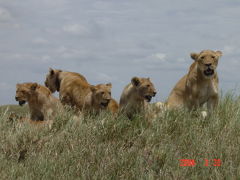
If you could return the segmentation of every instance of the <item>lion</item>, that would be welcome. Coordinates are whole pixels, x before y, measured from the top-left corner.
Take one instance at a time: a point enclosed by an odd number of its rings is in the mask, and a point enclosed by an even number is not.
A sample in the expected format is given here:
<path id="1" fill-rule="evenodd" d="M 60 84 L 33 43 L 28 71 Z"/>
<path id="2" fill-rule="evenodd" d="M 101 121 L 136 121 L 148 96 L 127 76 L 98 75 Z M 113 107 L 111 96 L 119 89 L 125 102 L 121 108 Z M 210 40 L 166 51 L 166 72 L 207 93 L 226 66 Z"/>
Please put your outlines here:
<path id="1" fill-rule="evenodd" d="M 81 75 L 77 73 L 71 72 L 66 72 L 59 70 L 54 70 L 50 68 L 49 72 L 46 78 L 45 85 L 50 89 L 52 93 L 59 90 L 59 96 L 62 104 L 66 105 L 66 104 L 77 109 L 77 111 L 85 112 L 88 111 L 95 111 L 97 112 L 102 109 L 103 110 L 107 109 L 115 113 L 118 109 L 118 105 L 115 100 L 111 98 L 111 90 L 112 86 L 110 83 L 105 85 L 104 84 L 100 84 L 96 86 L 90 85 L 85 78 Z"/>
<path id="2" fill-rule="evenodd" d="M 144 78 L 134 77 L 131 79 L 131 83 L 128 84 L 124 89 L 121 95 L 120 100 L 120 108 L 121 112 L 125 113 L 128 117 L 130 119 L 136 114 L 141 112 L 145 112 L 148 108 L 148 105 L 151 100 L 156 94 L 157 93 L 153 84 L 150 79 L 151 78 Z"/>
<path id="3" fill-rule="evenodd" d="M 111 92 L 112 84 L 110 83 L 106 84 L 99 84 L 95 86 L 91 86 L 91 95 L 90 106 L 92 109 L 93 110 L 97 112 L 104 110 L 106 110 L 114 114 L 115 114 L 118 112 L 119 106 L 117 102 L 111 96 Z"/>
<path id="4" fill-rule="evenodd" d="M 84 88 L 89 86 L 89 85 L 85 77 L 79 73 L 73 72 L 61 71 L 63 70 L 49 68 L 49 72 L 46 77 L 45 84 L 45 86 L 49 88 L 52 93 L 58 91 L 59 93 L 60 100 L 63 105 L 77 106 L 76 103 L 76 97 L 72 94 L 74 94 L 73 91 L 77 90 L 79 85 L 81 88 L 82 89 L 86 89 Z M 78 102 L 81 101 L 80 105 L 81 104 L 83 104 L 83 102 L 82 97 L 80 101 L 79 99 Z"/>
<path id="5" fill-rule="evenodd" d="M 45 85 L 50 89 L 52 93 L 59 90 L 59 96 L 62 104 L 66 104 L 76 108 L 79 111 L 98 111 L 101 109 L 108 109 L 112 112 L 116 112 L 118 109 L 118 104 L 115 100 L 111 98 L 111 90 L 112 86 L 110 83 L 106 84 L 101 84 L 94 86 L 88 83 L 85 77 L 77 73 L 71 72 L 66 72 L 59 70 L 54 70 L 50 68 L 48 75 L 46 77 Z M 110 97 L 109 95 L 110 92 Z"/>
<path id="6" fill-rule="evenodd" d="M 56 114 L 61 108 L 61 106 L 59 100 L 52 95 L 51 91 L 47 88 L 43 86 L 36 83 L 23 83 L 21 84 L 17 84 L 16 87 L 16 98 L 15 96 L 16 101 L 18 101 L 20 106 L 24 105 L 27 102 L 29 106 L 30 114 L 30 119 L 33 121 L 43 121 L 47 120 L 49 121 L 53 119 Z"/>
<path id="7" fill-rule="evenodd" d="M 89 84 L 84 76 L 78 73 L 73 72 L 69 72 L 50 68 L 45 81 L 45 86 L 49 88 L 52 93 L 58 91 L 60 100 L 63 105 L 69 105 L 78 109 L 83 109 L 85 105 L 85 98 L 90 91 L 90 84 Z"/>
<path id="8" fill-rule="evenodd" d="M 85 115 L 86 114 L 90 113 L 94 113 L 98 114 L 101 111 L 108 111 L 114 114 L 116 114 L 118 111 L 118 104 L 111 96 L 111 92 L 112 84 L 110 83 L 106 84 L 99 84 L 95 86 L 94 85 L 90 85 L 85 87 L 85 95 L 83 99 L 83 106 L 81 109 L 81 113 Z"/>
<path id="9" fill-rule="evenodd" d="M 218 86 L 218 82 L 219 82 L 217 73 L 216 69 L 218 64 L 219 59 L 222 55 L 221 51 L 204 50 L 199 53 L 191 53 L 191 58 L 195 61 L 191 65 L 188 72 L 185 76 L 180 79 L 171 92 L 166 102 L 166 106 L 169 108 L 174 108 L 185 107 L 190 110 L 193 110 L 197 108 L 202 106 L 203 104 L 207 103 L 207 108 L 211 111 L 217 106 L 219 97 Z"/>

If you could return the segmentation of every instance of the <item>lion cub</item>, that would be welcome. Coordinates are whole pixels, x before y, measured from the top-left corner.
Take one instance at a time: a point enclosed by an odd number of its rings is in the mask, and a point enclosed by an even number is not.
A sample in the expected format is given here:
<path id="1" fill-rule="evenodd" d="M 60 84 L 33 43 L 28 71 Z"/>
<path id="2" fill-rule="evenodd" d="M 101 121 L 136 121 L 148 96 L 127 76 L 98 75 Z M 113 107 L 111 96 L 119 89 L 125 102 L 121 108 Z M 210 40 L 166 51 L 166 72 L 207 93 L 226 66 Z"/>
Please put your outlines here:
<path id="1" fill-rule="evenodd" d="M 126 114 L 130 119 L 134 116 L 133 115 L 137 113 L 146 111 L 146 110 L 148 107 L 148 105 L 151 100 L 156 94 L 157 93 L 153 84 L 150 79 L 151 78 L 144 78 L 134 77 L 131 79 L 131 83 L 128 84 L 124 89 L 120 98 L 120 110 Z"/>
<path id="2" fill-rule="evenodd" d="M 30 119 L 34 121 L 52 120 L 54 116 L 55 116 L 61 105 L 60 106 L 59 100 L 52 95 L 49 89 L 36 83 L 23 83 L 21 84 L 17 84 L 16 87 L 16 98 L 15 96 L 16 101 L 18 101 L 20 106 L 21 106 L 27 102 L 29 106 L 30 112 Z"/>
<path id="3" fill-rule="evenodd" d="M 110 83 L 106 84 L 99 84 L 95 86 L 91 86 L 91 93 L 89 93 L 90 98 L 88 100 L 89 109 L 92 111 L 99 112 L 103 110 L 106 110 L 114 114 L 118 112 L 119 105 L 118 104 L 111 96 L 111 92 L 112 84 Z"/>
<path id="4" fill-rule="evenodd" d="M 223 55 L 221 51 L 204 50 L 199 53 L 191 53 L 191 57 L 195 62 L 190 66 L 188 74 L 181 78 L 174 88 L 170 94 L 166 103 L 168 107 L 172 108 L 181 107 L 186 107 L 191 110 L 199 107 L 206 103 L 209 110 L 211 110 L 218 105 L 218 77 L 216 69 L 217 67 L 219 58 Z"/>

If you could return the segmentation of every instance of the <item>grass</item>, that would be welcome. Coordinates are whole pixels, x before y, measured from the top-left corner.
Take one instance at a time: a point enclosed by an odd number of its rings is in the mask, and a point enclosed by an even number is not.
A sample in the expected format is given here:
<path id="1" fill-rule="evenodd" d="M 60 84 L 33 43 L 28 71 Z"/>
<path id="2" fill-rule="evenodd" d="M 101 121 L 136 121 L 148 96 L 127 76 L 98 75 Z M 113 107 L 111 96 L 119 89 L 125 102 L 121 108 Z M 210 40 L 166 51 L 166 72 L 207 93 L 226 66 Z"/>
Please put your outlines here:
<path id="1" fill-rule="evenodd" d="M 12 113 L 10 112 L 17 113 L 19 115 L 23 115 L 27 113 L 28 111 L 28 106 L 26 105 L 22 106 L 24 107 L 17 105 L 3 105 L 5 106 L 0 106 L 0 112 L 1 114 L 5 112 Z"/>
<path id="2" fill-rule="evenodd" d="M 70 111 L 58 114 L 51 129 L 33 127 L 27 124 L 20 124 L 16 121 L 12 122 L 7 119 L 11 111 L 20 111 L 14 107 L 9 108 L 6 113 L 6 107 L 1 108 L 0 121 L 0 169 L 1 179 L 165 179 L 240 179 L 240 98 L 229 94 L 222 98 L 219 106 L 211 117 L 204 119 L 194 113 L 182 111 L 168 111 L 164 113 L 159 117 L 151 122 L 147 122 L 140 116 L 135 117 L 132 121 L 123 116 L 115 118 L 108 114 L 101 114 L 98 116 L 90 116 L 76 121 L 73 117 L 73 113 Z M 180 166 L 180 159 L 194 159 L 197 164 L 193 167 L 186 167 Z M 219 167 L 213 166 L 213 159 L 220 159 L 222 164 Z M 206 158 L 209 160 L 209 166 L 204 166 Z"/>

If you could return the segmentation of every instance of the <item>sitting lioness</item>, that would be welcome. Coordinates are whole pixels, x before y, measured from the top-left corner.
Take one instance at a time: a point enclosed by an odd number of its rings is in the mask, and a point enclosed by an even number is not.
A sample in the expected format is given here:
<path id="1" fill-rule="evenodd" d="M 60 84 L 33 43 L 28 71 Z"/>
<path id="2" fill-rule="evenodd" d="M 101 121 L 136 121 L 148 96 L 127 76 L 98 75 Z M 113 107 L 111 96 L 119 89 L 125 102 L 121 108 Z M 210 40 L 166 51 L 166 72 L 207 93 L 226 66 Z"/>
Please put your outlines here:
<path id="1" fill-rule="evenodd" d="M 179 81 L 175 86 L 167 100 L 166 105 L 170 108 L 186 107 L 190 110 L 196 109 L 201 106 L 205 103 L 207 103 L 207 107 L 211 110 L 218 105 L 218 77 L 216 69 L 217 67 L 219 58 L 223 55 L 221 51 L 204 50 L 199 53 L 191 53 L 191 57 L 195 62 L 190 66 L 188 74 L 183 77 Z"/>
<path id="2" fill-rule="evenodd" d="M 85 77 L 82 75 L 78 73 L 73 72 L 69 72 L 50 68 L 45 81 L 45 86 L 49 88 L 51 91 L 53 93 L 57 91 L 59 92 L 59 96 L 60 100 L 63 105 L 68 105 L 82 109 L 84 105 L 84 99 L 87 94 L 88 94 L 89 90 L 89 85 Z"/>
<path id="3" fill-rule="evenodd" d="M 53 119 L 60 107 L 61 106 L 59 100 L 53 96 L 49 89 L 36 83 L 23 83 L 21 84 L 17 84 L 16 87 L 16 98 L 15 96 L 16 101 L 18 101 L 20 106 L 21 106 L 27 102 L 29 106 L 30 114 L 31 115 L 30 119 L 34 121 L 40 121 Z"/>
<path id="4" fill-rule="evenodd" d="M 151 100 L 156 94 L 156 91 L 154 86 L 150 79 L 151 78 L 144 78 L 134 77 L 131 79 L 131 83 L 128 84 L 124 89 L 120 98 L 120 110 L 124 113 L 131 119 L 133 116 L 133 115 L 141 112 L 145 113 L 145 111 L 148 107 L 148 104 Z"/>

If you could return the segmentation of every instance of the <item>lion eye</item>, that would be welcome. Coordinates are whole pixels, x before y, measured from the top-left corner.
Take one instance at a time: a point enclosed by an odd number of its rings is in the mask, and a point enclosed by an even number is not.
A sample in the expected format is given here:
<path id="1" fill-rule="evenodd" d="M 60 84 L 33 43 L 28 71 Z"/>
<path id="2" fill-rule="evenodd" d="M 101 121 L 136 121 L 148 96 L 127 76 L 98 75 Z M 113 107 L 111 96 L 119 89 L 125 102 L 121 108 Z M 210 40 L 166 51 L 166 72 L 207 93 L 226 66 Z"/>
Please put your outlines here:
<path id="1" fill-rule="evenodd" d="M 147 87 L 149 88 L 150 86 L 148 83 Z"/>
<path id="2" fill-rule="evenodd" d="M 216 56 L 212 56 L 213 60 L 215 57 Z"/>
<path id="3" fill-rule="evenodd" d="M 111 96 L 111 92 L 109 92 L 110 97 Z"/>
<path id="4" fill-rule="evenodd" d="M 104 92 L 101 92 L 102 95 L 104 95 Z"/>
<path id="5" fill-rule="evenodd" d="M 201 59 L 204 59 L 205 57 L 206 56 L 202 56 Z"/>

